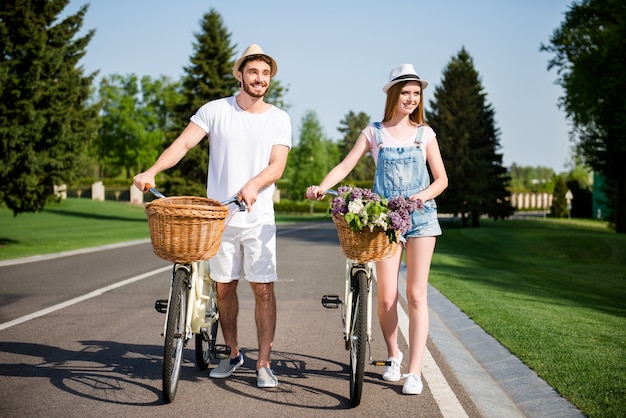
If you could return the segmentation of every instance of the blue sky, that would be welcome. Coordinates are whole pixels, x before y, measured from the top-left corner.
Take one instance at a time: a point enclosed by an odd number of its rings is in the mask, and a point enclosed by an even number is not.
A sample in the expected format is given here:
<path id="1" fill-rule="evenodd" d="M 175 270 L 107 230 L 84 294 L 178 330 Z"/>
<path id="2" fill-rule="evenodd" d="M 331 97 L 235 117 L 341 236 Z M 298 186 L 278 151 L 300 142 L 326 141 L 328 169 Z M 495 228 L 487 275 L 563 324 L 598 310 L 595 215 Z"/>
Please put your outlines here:
<path id="1" fill-rule="evenodd" d="M 73 13 L 82 5 L 91 3 L 82 28 L 96 30 L 82 63 L 88 74 L 99 69 L 99 76 L 122 74 L 180 77 L 193 52 L 194 34 L 199 33 L 202 16 L 213 8 L 220 14 L 239 55 L 251 43 L 257 43 L 278 62 L 277 79 L 289 89 L 286 99 L 296 142 L 303 115 L 310 110 L 315 111 L 327 137 L 339 140 L 338 124 L 349 111 L 366 113 L 374 120 L 381 120 L 385 97 L 381 89 L 386 82 L 391 68 L 402 63 L 412 63 L 420 76 L 431 83 L 424 93 L 427 109 L 435 87 L 440 85 L 444 68 L 463 46 L 472 56 L 487 96 L 487 100 L 494 108 L 505 165 L 544 166 L 561 173 L 570 159 L 569 123 L 557 103 L 564 90 L 556 84 L 556 70 L 546 70 L 550 54 L 539 51 L 541 43 L 547 44 L 553 31 L 561 25 L 572 0 L 394 0 L 362 1 L 320 0 L 309 2 L 293 0 L 266 0 L 262 2 L 243 0 L 71 0 L 64 13 Z"/>

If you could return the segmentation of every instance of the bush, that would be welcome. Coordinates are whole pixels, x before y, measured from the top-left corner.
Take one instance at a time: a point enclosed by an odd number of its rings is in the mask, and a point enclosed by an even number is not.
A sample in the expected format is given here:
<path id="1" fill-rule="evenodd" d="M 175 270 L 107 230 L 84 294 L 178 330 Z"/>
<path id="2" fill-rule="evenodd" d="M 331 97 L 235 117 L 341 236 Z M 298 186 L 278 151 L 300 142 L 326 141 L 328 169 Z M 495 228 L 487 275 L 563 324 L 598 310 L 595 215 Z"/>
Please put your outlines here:
<path id="1" fill-rule="evenodd" d="M 274 208 L 277 213 L 291 214 L 296 213 L 326 213 L 328 209 L 329 205 L 328 201 L 312 201 L 308 200 L 298 201 L 293 201 L 284 199 L 277 203 L 274 204 Z"/>

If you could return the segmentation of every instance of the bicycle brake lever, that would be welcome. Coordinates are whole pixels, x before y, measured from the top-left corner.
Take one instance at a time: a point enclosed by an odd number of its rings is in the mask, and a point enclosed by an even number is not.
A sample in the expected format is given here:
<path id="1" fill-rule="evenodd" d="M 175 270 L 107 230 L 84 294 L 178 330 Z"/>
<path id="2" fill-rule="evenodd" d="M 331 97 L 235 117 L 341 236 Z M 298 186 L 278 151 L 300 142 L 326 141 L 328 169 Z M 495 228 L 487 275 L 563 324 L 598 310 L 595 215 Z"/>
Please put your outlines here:
<path id="1" fill-rule="evenodd" d="M 237 196 L 235 196 L 225 201 L 221 202 L 224 205 L 228 205 L 232 203 L 236 204 L 239 212 L 243 212 L 247 210 L 247 206 L 245 202 Z"/>
<path id="2" fill-rule="evenodd" d="M 237 209 L 241 212 L 244 212 L 248 209 L 247 205 L 244 200 L 238 197 L 235 198 L 235 203 L 236 203 L 239 209 Z"/>

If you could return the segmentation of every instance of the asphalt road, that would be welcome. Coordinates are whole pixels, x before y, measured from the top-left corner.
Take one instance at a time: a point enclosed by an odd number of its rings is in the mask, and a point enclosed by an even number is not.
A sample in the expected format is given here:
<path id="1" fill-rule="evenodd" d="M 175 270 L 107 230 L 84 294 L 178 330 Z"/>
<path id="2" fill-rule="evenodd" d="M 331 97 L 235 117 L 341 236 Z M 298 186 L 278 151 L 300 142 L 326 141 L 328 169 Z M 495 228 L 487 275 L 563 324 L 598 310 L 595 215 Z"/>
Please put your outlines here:
<path id="1" fill-rule="evenodd" d="M 391 383 L 381 380 L 382 369 L 367 365 L 362 401 L 359 407 L 350 409 L 348 358 L 342 339 L 340 311 L 322 308 L 320 299 L 323 294 L 343 292 L 344 261 L 331 222 L 278 227 L 279 281 L 276 285 L 278 321 L 271 364 L 281 383 L 276 389 L 257 389 L 254 368 L 257 352 L 252 293 L 245 281 L 240 284 L 239 340 L 245 357 L 245 364 L 228 379 L 210 379 L 207 372 L 195 368 L 193 347 L 187 347 L 180 386 L 174 403 L 164 404 L 161 392 L 163 315 L 153 310 L 154 300 L 166 297 L 170 278 L 169 264 L 153 255 L 150 244 L 142 242 L 57 257 L 40 257 L 17 264 L 0 263 L 0 416 L 5 417 L 77 417 L 113 415 L 138 417 L 227 415 L 241 417 L 372 416 L 475 417 L 481 414 L 431 342 L 424 366 L 425 389 L 421 396 L 401 395 L 402 382 Z M 372 359 L 385 359 L 386 353 L 374 309 Z M 400 348 L 407 354 L 406 341 L 401 339 Z"/>

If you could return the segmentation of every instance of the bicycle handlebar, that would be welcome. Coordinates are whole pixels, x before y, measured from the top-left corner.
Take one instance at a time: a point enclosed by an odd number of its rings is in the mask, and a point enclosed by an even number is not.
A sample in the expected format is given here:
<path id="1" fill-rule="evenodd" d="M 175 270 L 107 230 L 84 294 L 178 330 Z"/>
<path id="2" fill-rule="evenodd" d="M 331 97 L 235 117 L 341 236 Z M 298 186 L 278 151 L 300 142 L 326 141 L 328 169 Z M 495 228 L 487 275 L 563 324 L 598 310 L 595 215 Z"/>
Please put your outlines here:
<path id="1" fill-rule="evenodd" d="M 155 197 L 160 198 L 165 198 L 166 196 L 161 193 L 155 188 L 150 186 L 151 185 L 146 185 L 147 192 L 148 191 L 150 191 Z"/>
<path id="2" fill-rule="evenodd" d="M 325 191 L 321 191 L 320 195 L 323 196 L 327 194 L 334 195 L 332 196 L 337 196 L 339 195 L 337 191 L 333 189 L 329 189 Z"/>
<path id="3" fill-rule="evenodd" d="M 220 202 L 222 205 L 226 206 L 233 203 L 237 205 L 239 212 L 244 212 L 247 210 L 247 206 L 245 202 L 237 196 L 233 196 L 233 197 L 224 201 Z M 148 191 L 158 198 L 165 198 L 166 196 L 164 195 L 151 185 L 147 183 L 144 187 L 144 191 Z"/>

